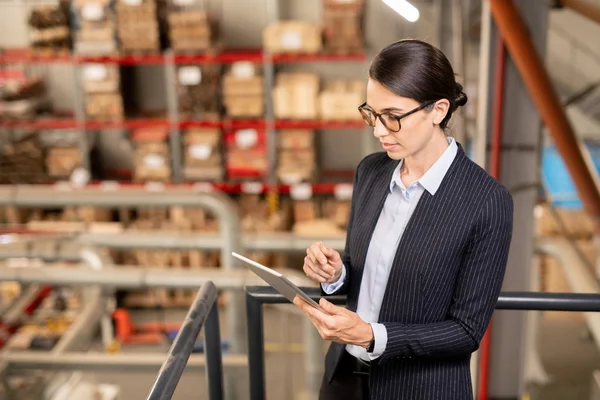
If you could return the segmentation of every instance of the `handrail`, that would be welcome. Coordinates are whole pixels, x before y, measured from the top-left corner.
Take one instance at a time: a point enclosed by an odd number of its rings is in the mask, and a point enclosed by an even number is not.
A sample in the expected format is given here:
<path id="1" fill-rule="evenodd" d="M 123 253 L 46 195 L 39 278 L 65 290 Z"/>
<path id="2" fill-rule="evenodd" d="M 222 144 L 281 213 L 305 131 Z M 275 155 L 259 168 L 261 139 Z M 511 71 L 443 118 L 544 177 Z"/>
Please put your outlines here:
<path id="1" fill-rule="evenodd" d="M 217 295 L 217 287 L 211 282 L 207 282 L 200 288 L 172 345 L 146 400 L 167 400 L 171 399 L 194 347 L 195 342 L 206 321 L 205 336 L 204 334 L 205 345 L 209 399 L 214 400 L 223 399 L 223 387 L 221 345 L 218 321 L 218 308 L 216 303 Z"/>
<path id="2" fill-rule="evenodd" d="M 247 321 L 254 328 L 249 330 L 248 341 L 248 360 L 250 388 L 250 400 L 262 400 L 266 399 L 265 382 L 264 341 L 262 304 L 273 304 L 290 303 L 287 299 L 269 286 L 247 286 L 246 291 Z M 600 294 L 586 294 L 530 292 L 502 292 L 499 297 L 495 309 L 510 310 L 534 310 L 557 311 L 600 312 Z M 317 302 L 321 296 L 319 288 L 302 288 L 306 293 Z M 346 300 L 345 296 L 327 296 L 327 300 L 335 304 L 342 305 Z"/>
<path id="3" fill-rule="evenodd" d="M 55 187 L 44 185 L 14 185 L 9 187 L 0 187 L 0 205 L 20 207 L 51 208 L 70 206 L 127 207 L 167 207 L 175 205 L 190 207 L 206 208 L 219 218 L 221 239 L 220 248 L 220 260 L 224 270 L 235 270 L 235 265 L 230 253 L 241 251 L 239 211 L 234 202 L 229 197 L 222 193 L 197 193 L 173 187 L 163 191 L 151 191 L 141 188 L 122 188 L 118 190 L 114 190 L 92 187 L 81 188 L 67 187 Z M 246 326 L 243 309 L 243 292 L 234 290 L 231 294 L 231 307 L 228 317 L 229 332 L 232 337 L 231 346 L 233 352 L 242 353 L 246 351 L 245 347 Z M 198 239 L 199 247 L 203 240 L 199 235 Z"/>

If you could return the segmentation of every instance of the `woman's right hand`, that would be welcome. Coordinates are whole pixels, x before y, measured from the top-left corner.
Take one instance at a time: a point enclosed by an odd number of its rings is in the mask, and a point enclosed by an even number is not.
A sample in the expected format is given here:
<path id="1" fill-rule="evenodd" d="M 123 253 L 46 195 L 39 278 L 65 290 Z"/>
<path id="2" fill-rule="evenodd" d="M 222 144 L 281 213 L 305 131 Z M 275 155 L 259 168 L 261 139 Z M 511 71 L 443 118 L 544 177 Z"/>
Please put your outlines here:
<path id="1" fill-rule="evenodd" d="M 337 281 L 340 277 L 342 273 L 343 265 L 341 258 L 338 252 L 325 246 L 322 242 L 315 242 L 312 246 L 307 249 L 307 255 L 304 260 L 304 264 L 303 269 L 306 275 L 313 280 L 322 283 L 332 283 Z"/>

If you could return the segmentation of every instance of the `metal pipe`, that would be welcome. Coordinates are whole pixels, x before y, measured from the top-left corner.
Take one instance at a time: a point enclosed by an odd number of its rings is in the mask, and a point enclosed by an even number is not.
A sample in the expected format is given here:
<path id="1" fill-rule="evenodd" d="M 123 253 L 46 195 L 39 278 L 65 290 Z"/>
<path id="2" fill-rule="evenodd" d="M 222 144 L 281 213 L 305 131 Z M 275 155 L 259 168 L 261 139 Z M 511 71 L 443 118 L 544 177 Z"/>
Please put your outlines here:
<path id="1" fill-rule="evenodd" d="M 39 283 L 64 286 L 75 285 L 94 285 L 125 289 L 150 288 L 172 288 L 197 289 L 208 281 L 213 281 L 219 289 L 242 289 L 248 285 L 254 285 L 264 283 L 261 279 L 249 270 L 241 270 L 225 271 L 215 268 L 196 271 L 185 268 L 154 268 L 150 267 L 143 269 L 132 266 L 117 266 L 107 265 L 103 270 L 91 270 L 87 268 L 72 267 L 67 264 L 56 264 L 56 266 L 41 268 L 0 268 L 0 281 L 13 281 L 26 284 Z M 298 271 L 282 269 L 280 272 L 297 285 L 310 286 L 314 283 Z"/>
<path id="2" fill-rule="evenodd" d="M 577 253 L 567 241 L 563 239 L 546 238 L 537 240 L 535 245 L 536 251 L 543 254 L 552 256 L 558 260 L 568 281 L 573 293 L 593 293 L 600 298 L 600 285 L 592 272 L 581 260 Z M 596 314 L 584 314 L 584 317 L 595 341 L 597 346 L 600 347 L 600 315 Z"/>
<path id="3" fill-rule="evenodd" d="M 266 399 L 265 384 L 263 317 L 262 304 L 281 304 L 290 303 L 285 297 L 269 286 L 246 287 L 246 296 L 248 319 L 253 328 L 249 332 L 248 339 L 249 343 L 248 362 L 250 377 L 250 400 L 262 400 Z M 600 295 L 597 291 L 593 291 L 589 285 L 581 291 L 590 291 L 594 293 L 573 294 L 569 293 L 512 292 L 505 292 L 501 293 L 496 304 L 496 309 L 513 310 L 532 310 L 590 312 L 583 315 L 587 318 L 593 319 L 600 322 L 600 316 L 596 313 L 600 311 Z M 321 296 L 320 288 L 304 288 L 305 292 L 317 302 Z M 327 299 L 334 304 L 341 305 L 345 304 L 346 296 L 328 296 Z M 569 256 L 576 257 L 574 251 L 567 252 L 562 248 L 553 248 L 556 253 L 565 256 L 565 261 L 569 260 Z M 587 276 L 587 282 L 596 281 Z M 568 268 L 571 270 L 579 268 Z"/>
<path id="4" fill-rule="evenodd" d="M 496 43 L 496 56 L 494 98 L 492 129 L 492 142 L 490 158 L 490 173 L 495 179 L 500 180 L 501 157 L 504 109 L 504 90 L 505 78 L 506 54 L 502 37 L 498 36 Z M 493 326 L 493 317 L 480 344 L 480 355 L 478 381 L 478 400 L 486 400 L 488 397 L 488 386 L 490 365 L 491 338 Z"/>
<path id="5" fill-rule="evenodd" d="M 0 258 L 12 258 L 25 257 L 51 259 L 60 258 L 74 259 L 78 257 L 81 245 L 89 245 L 102 248 L 121 249 L 127 249 L 131 248 L 144 249 L 217 250 L 221 248 L 222 239 L 218 234 L 202 233 L 154 231 L 136 231 L 135 230 L 109 234 L 84 232 L 72 237 L 78 242 L 64 242 L 57 246 L 50 249 L 38 246 L 29 246 L 27 241 L 17 242 L 0 245 Z M 313 243 L 320 238 L 300 237 L 293 234 L 283 232 L 275 234 L 268 233 L 253 235 L 246 235 L 241 238 L 241 247 L 249 251 L 303 252 Z M 343 251 L 346 239 L 342 236 L 325 240 L 328 246 L 339 251 Z"/>
<path id="6" fill-rule="evenodd" d="M 488 1 L 483 1 L 481 7 L 482 7 L 481 18 L 481 36 L 479 54 L 480 52 L 478 74 L 479 78 L 478 89 L 477 115 L 476 126 L 477 124 L 476 133 L 477 131 L 475 146 L 475 161 L 484 169 L 487 163 L 487 147 L 488 125 L 488 120 L 487 116 L 488 112 L 489 72 L 490 68 L 490 46 L 491 28 L 490 7 Z"/>
<path id="7" fill-rule="evenodd" d="M 220 219 L 221 239 L 221 263 L 224 270 L 234 270 L 234 265 L 231 252 L 241 252 L 240 235 L 239 212 L 233 201 L 223 193 L 197 193 L 184 189 L 174 188 L 161 192 L 154 192 L 132 188 L 123 188 L 119 190 L 109 191 L 98 188 L 88 188 L 73 190 L 59 190 L 43 185 L 17 185 L 13 187 L 0 189 L 0 204 L 22 207 L 52 208 L 56 207 L 89 205 L 103 207 L 169 207 L 175 205 L 206 208 Z M 235 291 L 230 295 L 231 305 L 228 315 L 229 332 L 232 337 L 231 346 L 233 352 L 246 352 L 245 343 L 246 329 L 244 307 L 244 296 L 242 291 Z M 201 245 L 201 238 L 196 243 Z"/>
<path id="8" fill-rule="evenodd" d="M 41 351 L 29 351 L 27 352 L 7 352 L 0 355 L 0 361 L 5 362 L 10 370 L 19 369 L 83 370 L 96 372 L 103 370 L 107 371 L 135 369 L 157 371 L 165 361 L 165 354 L 112 354 L 81 352 L 72 352 L 61 354 L 53 354 Z M 246 355 L 232 355 L 223 356 L 223 367 L 228 368 L 248 368 L 248 359 Z M 199 370 L 206 368 L 206 360 L 204 356 L 198 355 L 191 355 L 187 363 L 186 369 Z"/>
<path id="9" fill-rule="evenodd" d="M 528 32 L 525 24 L 512 0 L 490 0 L 491 11 L 501 34 L 516 66 L 520 73 L 529 92 L 553 138 L 554 142 L 568 169 L 586 210 L 593 220 L 596 230 L 600 230 L 600 192 L 595 184 L 593 172 L 589 169 L 572 127 L 561 104 L 558 96 L 547 73 Z"/>
<path id="10" fill-rule="evenodd" d="M 126 231 L 121 233 L 110 234 L 90 233 L 81 233 L 76 237 L 79 242 L 97 246 L 112 248 L 138 248 L 167 249 L 214 250 L 221 248 L 221 238 L 217 235 L 206 233 L 166 232 L 152 232 Z M 303 252 L 318 239 L 309 237 L 299 237 L 291 233 L 282 233 L 272 234 L 267 233 L 263 234 L 241 236 L 241 247 L 249 251 L 266 251 Z M 344 236 L 326 240 L 329 247 L 343 252 L 345 242 Z"/>
<path id="11" fill-rule="evenodd" d="M 100 319 L 103 315 L 104 303 L 102 294 L 100 288 L 88 288 L 84 294 L 84 299 L 85 305 L 83 309 L 78 315 L 75 321 L 51 350 L 53 354 L 62 354 L 74 350 L 85 341 L 89 341 L 98 325 Z"/>
<path id="12" fill-rule="evenodd" d="M 568 8 L 578 13 L 582 16 L 586 17 L 600 24 L 600 7 L 588 1 L 578 0 L 559 0 L 560 5 L 564 7 Z"/>
<path id="13" fill-rule="evenodd" d="M 466 81 L 466 72 L 464 58 L 464 38 L 463 27 L 465 24 L 463 20 L 463 6 L 464 0 L 453 0 L 451 5 L 452 33 L 452 58 L 454 71 Z M 467 136 L 466 127 L 466 119 L 463 115 L 458 115 L 454 124 L 453 133 L 456 140 L 460 143 L 466 143 Z"/>
<path id="14" fill-rule="evenodd" d="M 214 303 L 208 315 L 204 329 L 204 344 L 207 366 L 207 371 L 206 375 L 208 384 L 209 394 L 209 400 L 222 400 L 224 397 L 224 387 L 223 382 L 221 341 L 219 323 L 218 303 Z"/>
<path id="15" fill-rule="evenodd" d="M 252 329 L 248 329 L 248 360 L 250 391 L 250 400 L 262 400 L 266 399 L 265 384 L 264 339 L 263 315 L 262 302 L 260 298 L 252 294 L 251 288 L 247 288 L 246 297 L 246 304 L 247 318 L 248 322 L 252 324 Z"/>
<path id="16" fill-rule="evenodd" d="M 197 338 L 211 309 L 212 309 L 217 297 L 217 289 L 212 282 L 206 282 L 199 290 L 172 345 L 152 387 L 146 400 L 154 400 L 171 399 L 173 395 L 192 352 Z"/>

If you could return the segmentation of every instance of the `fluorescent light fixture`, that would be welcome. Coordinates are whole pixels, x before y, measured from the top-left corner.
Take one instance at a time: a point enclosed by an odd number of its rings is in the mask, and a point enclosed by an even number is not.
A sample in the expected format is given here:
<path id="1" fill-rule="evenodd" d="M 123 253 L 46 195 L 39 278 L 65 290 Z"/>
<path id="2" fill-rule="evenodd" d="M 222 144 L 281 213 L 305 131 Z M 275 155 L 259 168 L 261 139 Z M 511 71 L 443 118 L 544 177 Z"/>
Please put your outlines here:
<path id="1" fill-rule="evenodd" d="M 383 2 L 403 17 L 410 22 L 414 22 L 418 20 L 420 15 L 418 9 L 406 0 L 382 0 Z"/>

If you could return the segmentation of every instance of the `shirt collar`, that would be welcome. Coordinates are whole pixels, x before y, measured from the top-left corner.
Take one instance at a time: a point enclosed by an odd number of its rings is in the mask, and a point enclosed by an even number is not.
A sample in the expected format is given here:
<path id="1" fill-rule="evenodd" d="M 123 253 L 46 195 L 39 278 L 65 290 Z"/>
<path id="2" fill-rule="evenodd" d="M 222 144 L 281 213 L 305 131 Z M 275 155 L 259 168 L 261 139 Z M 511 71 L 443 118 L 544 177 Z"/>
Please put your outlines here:
<path id="1" fill-rule="evenodd" d="M 449 145 L 444 152 L 421 178 L 417 182 L 432 195 L 435 195 L 442 181 L 456 156 L 458 148 L 456 141 L 451 137 L 447 137 Z M 400 170 L 404 161 L 401 159 L 393 174 L 390 184 L 390 192 L 392 192 L 395 186 L 399 186 L 401 188 L 405 188 L 400 178 Z"/>

